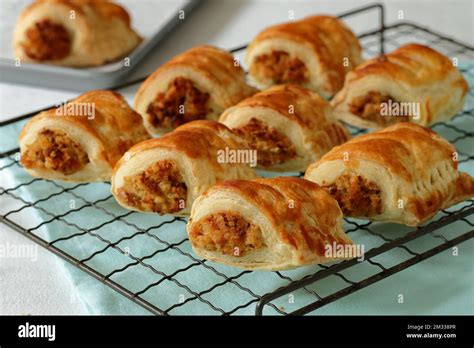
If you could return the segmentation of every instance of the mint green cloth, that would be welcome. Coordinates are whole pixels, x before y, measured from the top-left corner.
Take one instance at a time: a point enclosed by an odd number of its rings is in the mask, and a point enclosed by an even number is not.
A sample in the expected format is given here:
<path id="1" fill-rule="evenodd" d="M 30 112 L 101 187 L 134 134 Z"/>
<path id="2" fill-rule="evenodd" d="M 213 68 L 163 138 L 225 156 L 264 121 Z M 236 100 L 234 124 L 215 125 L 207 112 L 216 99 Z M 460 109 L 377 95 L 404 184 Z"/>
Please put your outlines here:
<path id="1" fill-rule="evenodd" d="M 311 266 L 283 272 L 248 272 L 211 262 L 204 263 L 227 277 L 238 276 L 233 283 L 225 283 L 223 276 L 202 266 L 195 266 L 194 255 L 186 238 L 185 218 L 172 222 L 172 217 L 129 212 L 120 207 L 110 195 L 109 183 L 79 184 L 56 183 L 36 179 L 33 183 L 16 188 L 11 192 L 29 202 L 44 200 L 32 207 L 26 208 L 32 219 L 16 222 L 29 229 L 50 220 L 32 231 L 48 241 L 81 232 L 74 224 L 90 230 L 96 237 L 85 232 L 81 235 L 55 244 L 81 260 L 108 246 L 100 238 L 115 242 L 125 237 L 117 246 L 135 257 L 147 257 L 142 262 L 148 266 L 134 265 L 112 275 L 111 279 L 134 292 L 143 291 L 142 297 L 162 309 L 166 309 L 180 302 L 186 302 L 172 309 L 169 314 L 219 314 L 208 303 L 228 312 L 245 303 L 234 314 L 254 314 L 255 298 L 251 293 L 262 295 L 288 283 L 287 277 L 298 279 L 319 270 L 321 266 Z M 474 263 L 474 240 L 459 244 L 457 256 L 449 249 L 412 267 L 324 307 L 313 313 L 318 315 L 339 314 L 474 314 Z M 91 314 L 148 314 L 149 312 L 82 271 L 59 259 L 74 286 L 75 294 L 71 294 L 71 299 L 81 301 Z M 348 285 L 339 276 L 332 276 L 307 287 L 308 291 L 300 290 L 276 300 L 273 304 L 286 311 L 292 311 L 317 299 L 310 291 L 316 291 L 320 296 L 326 296 Z M 105 275 L 116 269 L 122 268 L 134 261 L 111 247 L 84 263 Z M 449 127 L 438 125 L 432 128 L 450 141 L 462 135 L 455 128 L 474 133 L 474 120 L 472 116 L 460 116 L 449 122 Z M 365 244 L 365 251 L 385 243 L 383 239 L 362 229 L 354 231 L 354 224 L 345 222 L 344 227 L 356 244 Z M 389 223 L 373 223 L 367 228 L 383 237 L 391 239 L 404 235 L 411 228 Z M 365 261 L 343 272 L 344 277 L 352 281 L 359 281 L 380 271 L 378 267 Z M 17 147 L 17 135 L 24 122 L 1 128 L 2 152 Z M 471 216 L 435 232 L 451 239 L 471 229 L 474 220 Z M 389 267 L 412 257 L 406 250 L 397 248 L 372 260 Z M 406 245 L 413 251 L 421 252 L 440 244 L 441 240 L 428 235 Z M 21 167 L 14 165 L 3 171 L 18 184 L 34 180 Z M 474 141 L 473 137 L 456 142 L 458 151 L 473 157 Z M 460 169 L 474 175 L 473 160 L 460 163 Z M 214 286 L 213 290 L 202 295 L 202 300 L 188 300 L 194 296 L 188 289 L 195 292 L 206 291 Z M 474 98 L 470 93 L 464 110 L 473 110 Z M 140 228 L 159 239 L 141 233 L 130 239 L 125 238 L 136 233 Z M 447 209 L 451 211 L 472 204 L 472 200 Z M 472 86 L 474 64 L 470 64 L 471 74 L 467 76 Z M 1 159 L 0 166 L 11 163 L 11 159 Z M 265 314 L 277 314 L 273 308 L 268 307 Z M 148 285 L 156 282 L 159 284 L 144 291 Z M 12 214 L 8 217 L 15 221 L 19 214 Z M 176 272 L 172 280 L 163 278 Z M 154 273 L 151 267 L 163 273 Z M 61 220 L 52 217 L 60 214 Z M 97 202 L 91 207 L 87 202 Z M 367 222 L 359 220 L 360 225 Z M 189 267 L 186 271 L 177 271 Z M 250 290 L 242 290 L 240 286 Z"/>

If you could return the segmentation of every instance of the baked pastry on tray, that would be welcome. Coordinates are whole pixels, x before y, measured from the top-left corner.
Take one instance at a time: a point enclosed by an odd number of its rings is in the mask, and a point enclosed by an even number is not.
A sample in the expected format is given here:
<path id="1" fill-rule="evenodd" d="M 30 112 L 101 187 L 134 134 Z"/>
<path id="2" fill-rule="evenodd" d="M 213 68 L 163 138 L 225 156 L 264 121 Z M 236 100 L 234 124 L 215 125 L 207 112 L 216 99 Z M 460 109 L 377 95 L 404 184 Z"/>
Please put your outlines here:
<path id="1" fill-rule="evenodd" d="M 411 121 L 424 126 L 428 126 L 434 123 L 449 120 L 461 110 L 464 104 L 464 98 L 468 90 L 468 86 L 462 75 L 449 58 L 430 48 L 419 44 L 407 44 L 390 53 L 368 61 L 357 67 L 347 75 L 343 89 L 334 97 L 331 103 L 335 109 L 335 113 L 338 118 L 352 125 L 365 128 L 378 128 L 402 121 Z"/>
<path id="2" fill-rule="evenodd" d="M 235 62 L 233 56 L 228 52 L 212 46 L 199 46 L 188 50 L 176 56 L 158 68 L 140 87 L 135 98 L 135 108 L 143 117 L 144 123 L 150 134 L 155 135 L 166 133 L 180 125 L 194 120 L 207 119 L 216 121 L 224 109 L 236 104 L 256 91 L 246 84 L 245 74 L 240 65 Z"/>
<path id="3" fill-rule="evenodd" d="M 231 180 L 218 183 L 209 189 L 194 202 L 187 227 L 188 235 L 194 251 L 201 257 L 218 262 L 247 269 L 264 270 L 276 270 L 289 269 L 305 265 L 339 260 L 326 252 L 335 246 L 353 246 L 352 242 L 342 229 L 342 213 L 336 201 L 318 185 L 303 179 L 287 177 L 248 180 Z"/>
<path id="4" fill-rule="evenodd" d="M 239 138 L 225 126 L 214 121 L 201 120 L 191 122 L 181 126 L 172 132 L 161 137 L 149 140 L 136 145 L 129 150 L 116 165 L 112 179 L 112 192 L 119 204 L 128 209 L 145 212 L 152 212 L 163 214 L 185 215 L 189 213 L 193 201 L 210 186 L 221 180 L 245 178 L 255 178 L 255 173 L 248 163 L 237 163 L 237 157 L 227 160 L 222 154 L 247 149 L 246 145 L 241 143 Z"/>
<path id="5" fill-rule="evenodd" d="M 456 149 L 449 142 L 433 131 L 410 122 L 401 122 L 379 131 L 359 136 L 340 146 L 336 147 L 307 169 L 305 178 L 323 186 L 338 202 L 345 216 L 365 218 L 376 221 L 389 221 L 414 226 L 421 224 L 443 209 L 474 196 L 474 178 L 458 170 Z"/>
<path id="6" fill-rule="evenodd" d="M 343 125 L 332 116 L 332 109 L 327 101 L 311 90 L 295 85 L 279 85 L 254 95 L 244 100 L 235 106 L 228 109 L 222 114 L 219 120 L 247 140 L 251 148 L 257 150 L 257 159 L 259 167 L 267 170 L 288 171 L 304 171 L 308 165 L 320 158 L 333 147 L 341 144 L 349 139 L 349 134 Z"/>
<path id="7" fill-rule="evenodd" d="M 136 48 L 143 39 L 131 28 L 130 17 L 126 10 L 120 6 L 112 2 L 104 0 L 37 0 L 24 9 L 17 21 L 14 33 L 13 42 L 15 57 L 24 61 L 76 67 L 98 66 L 121 58 Z"/>
<path id="8" fill-rule="evenodd" d="M 275 84 L 288 83 L 300 84 L 317 92 L 325 97 L 330 97 L 342 88 L 346 73 L 362 62 L 361 53 L 361 47 L 357 38 L 343 22 L 335 17 L 324 15 L 318 15 L 269 27 L 263 31 L 252 41 L 247 50 L 246 61 L 253 81 L 263 89 Z"/>
<path id="9" fill-rule="evenodd" d="M 100 91 L 91 91 L 81 95 L 69 103 L 60 106 L 40 113 L 29 120 L 21 132 L 19 138 L 19 142 L 21 154 L 21 163 L 31 175 L 48 179 L 57 179 L 76 182 L 109 181 L 115 164 L 130 146 L 150 138 L 144 127 L 140 116 L 130 108 L 124 98 L 118 92 Z"/>

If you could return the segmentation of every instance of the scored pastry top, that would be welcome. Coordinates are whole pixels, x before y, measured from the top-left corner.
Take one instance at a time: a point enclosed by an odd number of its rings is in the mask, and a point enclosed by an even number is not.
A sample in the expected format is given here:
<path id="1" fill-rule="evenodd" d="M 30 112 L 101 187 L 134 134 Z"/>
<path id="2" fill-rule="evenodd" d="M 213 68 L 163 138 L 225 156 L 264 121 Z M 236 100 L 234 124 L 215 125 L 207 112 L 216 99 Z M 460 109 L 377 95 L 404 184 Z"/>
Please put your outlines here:
<path id="1" fill-rule="evenodd" d="M 308 165 L 318 159 L 333 147 L 346 141 L 351 137 L 344 126 L 334 117 L 329 103 L 315 92 L 301 86 L 293 84 L 284 84 L 275 86 L 253 95 L 225 111 L 218 120 L 230 127 L 238 134 L 248 139 L 249 145 L 257 151 L 259 166 L 265 169 L 283 171 L 281 170 L 304 171 Z"/>
<path id="2" fill-rule="evenodd" d="M 227 93 L 221 95 L 225 102 L 231 105 L 235 104 L 244 98 L 248 95 L 249 90 L 242 90 L 240 85 L 235 82 L 241 82 L 245 85 L 245 74 L 241 67 L 234 60 L 233 56 L 226 51 L 216 47 L 208 45 L 202 45 L 190 49 L 176 56 L 158 68 L 141 86 L 136 95 L 136 100 L 140 99 L 154 79 L 169 70 L 177 68 L 186 68 L 199 71 L 207 79 L 212 82 L 219 88 L 228 89 Z"/>
<path id="3" fill-rule="evenodd" d="M 355 137 L 349 142 L 336 147 L 321 159 L 322 161 L 341 160 L 347 152 L 346 166 L 357 168 L 363 164 L 359 160 L 371 161 L 382 165 L 395 175 L 410 183 L 423 176 L 427 169 L 445 161 L 453 170 L 457 170 L 457 161 L 452 160 L 456 150 L 448 141 L 429 129 L 407 122 L 402 122 L 379 131 Z"/>
<path id="4" fill-rule="evenodd" d="M 243 100 L 234 107 L 226 110 L 221 117 L 221 121 L 226 121 L 227 115 L 236 109 L 245 107 L 256 108 L 265 108 L 272 109 L 289 119 L 296 122 L 302 126 L 307 126 L 313 128 L 317 125 L 328 122 L 328 120 L 335 120 L 332 116 L 329 103 L 324 99 L 314 92 L 306 88 L 293 84 L 285 84 L 272 87 Z"/>
<path id="5" fill-rule="evenodd" d="M 158 138 L 151 139 L 137 144 L 132 147 L 127 151 L 127 155 L 120 160 L 115 170 L 125 161 L 129 160 L 136 154 L 155 148 L 161 148 L 179 152 L 194 160 L 205 159 L 218 171 L 224 171 L 223 165 L 217 162 L 217 150 L 225 150 L 226 148 L 237 149 L 241 148 L 243 145 L 235 134 L 224 125 L 217 122 L 206 120 L 200 120 L 188 123 L 179 127 L 174 131 Z"/>

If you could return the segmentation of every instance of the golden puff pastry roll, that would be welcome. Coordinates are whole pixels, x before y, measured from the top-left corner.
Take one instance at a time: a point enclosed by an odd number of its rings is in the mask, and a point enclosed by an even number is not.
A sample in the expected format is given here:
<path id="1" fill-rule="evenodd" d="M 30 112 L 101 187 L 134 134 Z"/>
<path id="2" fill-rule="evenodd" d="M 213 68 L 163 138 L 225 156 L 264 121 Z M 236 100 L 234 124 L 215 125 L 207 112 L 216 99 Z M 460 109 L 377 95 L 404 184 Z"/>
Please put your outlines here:
<path id="1" fill-rule="evenodd" d="M 165 133 L 187 122 L 203 119 L 217 120 L 222 111 L 254 93 L 256 91 L 246 84 L 245 73 L 229 52 L 210 46 L 198 46 L 181 53 L 157 69 L 141 86 L 135 97 L 135 109 L 142 115 L 146 127 L 151 135 L 157 135 Z"/>
<path id="2" fill-rule="evenodd" d="M 318 15 L 270 27 L 261 32 L 250 44 L 247 51 L 246 60 L 253 81 L 263 89 L 275 84 L 288 83 L 299 84 L 311 89 L 326 97 L 330 97 L 342 88 L 346 73 L 362 62 L 361 53 L 361 47 L 357 38 L 343 22 L 335 17 L 324 15 Z"/>
<path id="3" fill-rule="evenodd" d="M 130 17 L 126 10 L 117 4 L 104 0 L 37 0 L 24 9 L 17 21 L 14 33 L 13 44 L 16 57 L 24 61 L 76 67 L 98 66 L 121 58 L 137 47 L 143 39 L 131 28 Z"/>
<path id="4" fill-rule="evenodd" d="M 468 90 L 468 85 L 459 71 L 453 65 L 449 58 L 428 47 L 418 44 L 407 44 L 390 53 L 368 61 L 359 66 L 347 75 L 344 87 L 331 101 L 337 117 L 346 122 L 355 126 L 366 128 L 380 128 L 400 121 L 410 121 L 427 127 L 433 123 L 450 120 L 464 106 L 464 98 Z"/>
<path id="5" fill-rule="evenodd" d="M 248 151 L 246 147 L 234 133 L 225 126 L 214 121 L 202 120 L 191 122 L 181 126 L 172 132 L 161 137 L 143 142 L 131 148 L 116 165 L 112 179 L 112 192 L 119 204 L 127 209 L 145 212 L 153 212 L 161 214 L 173 214 L 181 216 L 189 214 L 193 201 L 209 187 L 219 181 L 228 179 L 255 178 L 255 173 L 251 167 L 252 163 L 245 163 L 245 157 L 236 157 L 237 151 Z"/>
<path id="6" fill-rule="evenodd" d="M 265 91 L 256 94 L 244 100 L 235 106 L 228 109 L 222 114 L 219 121 L 226 125 L 248 141 L 249 146 L 257 152 L 257 159 L 259 167 L 263 169 L 281 171 L 304 171 L 307 166 L 320 158 L 333 147 L 342 144 L 350 138 L 349 134 L 343 125 L 333 117 L 330 105 L 327 101 L 314 92 L 301 86 L 288 84 L 275 86 Z"/>
<path id="7" fill-rule="evenodd" d="M 119 93 L 98 90 L 85 93 L 72 101 L 57 108 L 42 112 L 32 118 L 21 131 L 19 138 L 22 165 L 31 175 L 48 179 L 57 179 L 67 181 L 79 182 L 110 181 L 113 167 L 123 154 L 133 145 L 149 138 L 140 116 L 130 108 L 125 99 Z"/>
<path id="8" fill-rule="evenodd" d="M 439 211 L 464 200 L 474 196 L 474 178 L 465 173 L 459 172 L 456 149 L 449 142 L 433 131 L 410 122 L 401 122 L 379 131 L 359 136 L 340 146 L 336 147 L 317 162 L 311 165 L 306 172 L 305 178 L 322 186 L 338 201 L 343 213 L 347 216 L 364 218 L 375 221 L 389 221 L 414 226 L 418 225 L 432 217 Z"/>
<path id="9" fill-rule="evenodd" d="M 303 179 L 287 177 L 269 179 L 239 180 L 223 181 L 213 186 L 194 202 L 187 227 L 188 235 L 194 251 L 201 257 L 218 262 L 247 269 L 264 270 L 278 270 L 294 268 L 300 266 L 339 260 L 327 252 L 333 248 L 353 246 L 352 242 L 342 229 L 342 213 L 336 201 L 316 184 Z"/>

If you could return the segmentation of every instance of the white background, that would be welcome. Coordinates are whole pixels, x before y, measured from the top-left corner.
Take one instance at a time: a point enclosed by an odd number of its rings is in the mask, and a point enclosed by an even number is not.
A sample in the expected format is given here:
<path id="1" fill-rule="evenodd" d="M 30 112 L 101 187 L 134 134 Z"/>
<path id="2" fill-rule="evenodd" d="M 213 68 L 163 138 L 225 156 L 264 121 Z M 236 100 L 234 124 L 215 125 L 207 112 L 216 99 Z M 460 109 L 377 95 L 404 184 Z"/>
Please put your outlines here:
<path id="1" fill-rule="evenodd" d="M 287 20 L 289 10 L 294 11 L 295 17 L 299 18 L 309 14 L 324 13 L 338 14 L 374 1 L 326 0 L 294 1 L 208 0 L 189 16 L 179 28 L 170 34 L 169 38 L 158 47 L 153 52 L 129 78 L 144 76 L 172 56 L 194 45 L 205 43 L 213 44 L 225 48 L 232 48 L 249 42 L 256 33 L 271 24 Z M 71 299 L 71 285 L 59 267 L 55 256 L 38 247 L 37 261 L 32 261 L 25 258 L 0 258 L 0 314 L 80 314 L 86 312 L 81 304 Z M 381 1 L 386 5 L 387 23 L 397 22 L 401 9 L 405 20 L 413 21 L 436 30 L 470 45 L 474 45 L 473 0 L 439 1 Z M 42 89 L 12 84 L 0 83 L 0 121 L 76 96 L 78 92 Z M 29 240 L 1 224 L 0 225 L 0 244 L 11 244 L 34 245 Z M 349 23 L 356 33 L 372 29 L 375 15 L 368 15 Z M 131 103 L 136 86 L 121 91 Z M 140 23 L 137 18 L 133 18 L 136 28 L 140 29 Z"/>

